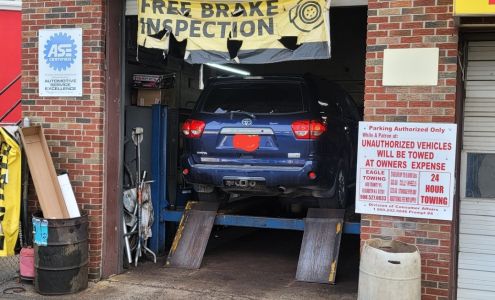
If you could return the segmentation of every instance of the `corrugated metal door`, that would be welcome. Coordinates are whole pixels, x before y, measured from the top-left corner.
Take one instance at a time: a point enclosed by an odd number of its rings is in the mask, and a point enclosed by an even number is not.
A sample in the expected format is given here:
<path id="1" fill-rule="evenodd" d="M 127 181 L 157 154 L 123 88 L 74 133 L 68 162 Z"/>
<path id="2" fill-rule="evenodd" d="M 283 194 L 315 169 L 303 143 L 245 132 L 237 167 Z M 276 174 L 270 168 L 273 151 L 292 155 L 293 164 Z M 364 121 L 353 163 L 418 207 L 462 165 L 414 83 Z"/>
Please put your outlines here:
<path id="1" fill-rule="evenodd" d="M 473 42 L 469 44 L 466 87 L 466 97 L 464 109 L 464 121 L 463 144 L 461 164 L 461 190 L 459 251 L 458 294 L 458 299 L 495 299 L 495 41 L 491 42 Z"/>
<path id="2" fill-rule="evenodd" d="M 137 15 L 137 0 L 126 0 L 126 4 L 125 13 L 126 16 Z"/>

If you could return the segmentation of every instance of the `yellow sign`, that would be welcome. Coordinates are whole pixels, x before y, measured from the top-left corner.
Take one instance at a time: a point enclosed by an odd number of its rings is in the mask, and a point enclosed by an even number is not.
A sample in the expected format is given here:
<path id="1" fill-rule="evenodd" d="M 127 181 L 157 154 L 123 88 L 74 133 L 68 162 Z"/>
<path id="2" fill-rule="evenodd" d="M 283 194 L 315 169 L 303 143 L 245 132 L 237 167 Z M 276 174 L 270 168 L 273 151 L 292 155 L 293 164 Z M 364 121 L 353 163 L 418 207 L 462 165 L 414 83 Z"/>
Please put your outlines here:
<path id="1" fill-rule="evenodd" d="M 454 0 L 454 15 L 459 16 L 478 16 L 495 15 L 495 0 Z"/>
<path id="2" fill-rule="evenodd" d="M 187 41 L 185 60 L 191 63 L 265 63 L 289 60 L 314 59 L 330 58 L 329 8 L 327 0 L 296 0 L 234 1 L 230 0 L 210 1 L 191 0 L 187 1 L 149 0 L 138 0 L 138 44 L 143 47 L 161 49 L 168 52 L 171 35 L 179 42 Z M 236 46 L 232 46 L 234 40 Z"/>
<path id="3" fill-rule="evenodd" d="M 18 239 L 19 225 L 19 221 L 21 206 L 21 150 L 18 143 L 5 128 L 0 128 L 0 216 L 0 257 L 15 255 L 15 247 Z"/>

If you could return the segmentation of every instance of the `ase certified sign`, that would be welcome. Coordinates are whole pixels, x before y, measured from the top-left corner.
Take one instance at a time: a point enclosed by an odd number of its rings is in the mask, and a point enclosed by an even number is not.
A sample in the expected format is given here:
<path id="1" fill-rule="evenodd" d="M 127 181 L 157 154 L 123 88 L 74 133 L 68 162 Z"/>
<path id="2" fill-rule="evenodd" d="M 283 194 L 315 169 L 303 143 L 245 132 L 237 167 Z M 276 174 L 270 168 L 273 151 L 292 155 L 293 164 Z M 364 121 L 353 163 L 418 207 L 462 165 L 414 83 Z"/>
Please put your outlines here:
<path id="1" fill-rule="evenodd" d="M 75 28 L 73 29 L 43 29 L 39 31 L 39 48 L 38 53 L 39 75 L 39 96 L 82 96 L 82 28 Z"/>
<path id="2" fill-rule="evenodd" d="M 360 122 L 356 185 L 356 212 L 360 213 L 445 220 L 452 220 L 453 200 L 455 186 L 455 163 L 457 126 L 452 124 L 375 122 Z"/>

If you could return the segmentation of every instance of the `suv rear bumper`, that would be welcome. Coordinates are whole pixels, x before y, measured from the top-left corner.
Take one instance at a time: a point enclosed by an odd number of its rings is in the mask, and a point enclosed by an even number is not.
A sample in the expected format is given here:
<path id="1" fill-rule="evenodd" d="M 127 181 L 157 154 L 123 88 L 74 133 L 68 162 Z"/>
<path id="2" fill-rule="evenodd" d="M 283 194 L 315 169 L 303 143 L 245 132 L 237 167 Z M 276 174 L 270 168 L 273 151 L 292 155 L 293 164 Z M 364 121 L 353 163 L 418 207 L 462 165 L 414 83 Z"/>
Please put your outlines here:
<path id="1" fill-rule="evenodd" d="M 188 182 L 196 184 L 212 185 L 218 187 L 224 187 L 224 179 L 234 177 L 264 179 L 264 185 L 268 188 L 273 188 L 281 186 L 300 188 L 318 189 L 322 182 L 318 175 L 318 164 L 314 161 L 306 161 L 303 166 L 281 166 L 241 165 L 203 164 L 197 164 L 187 160 L 185 167 L 189 169 L 189 174 L 185 177 Z M 318 178 L 311 180 L 308 175 L 312 171 L 316 172 Z"/>

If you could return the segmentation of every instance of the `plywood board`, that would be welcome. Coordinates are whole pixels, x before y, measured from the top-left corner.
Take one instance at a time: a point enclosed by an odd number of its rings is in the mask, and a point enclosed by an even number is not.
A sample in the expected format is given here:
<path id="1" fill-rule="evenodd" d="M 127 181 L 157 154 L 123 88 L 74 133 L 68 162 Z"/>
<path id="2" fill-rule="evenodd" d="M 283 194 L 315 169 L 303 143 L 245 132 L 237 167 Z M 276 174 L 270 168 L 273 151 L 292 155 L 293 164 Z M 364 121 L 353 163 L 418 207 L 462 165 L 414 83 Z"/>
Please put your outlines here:
<path id="1" fill-rule="evenodd" d="M 44 218 L 53 219 L 69 218 L 69 214 L 67 209 L 55 170 L 49 149 L 41 126 L 22 128 L 20 132 L 30 171 Z"/>

